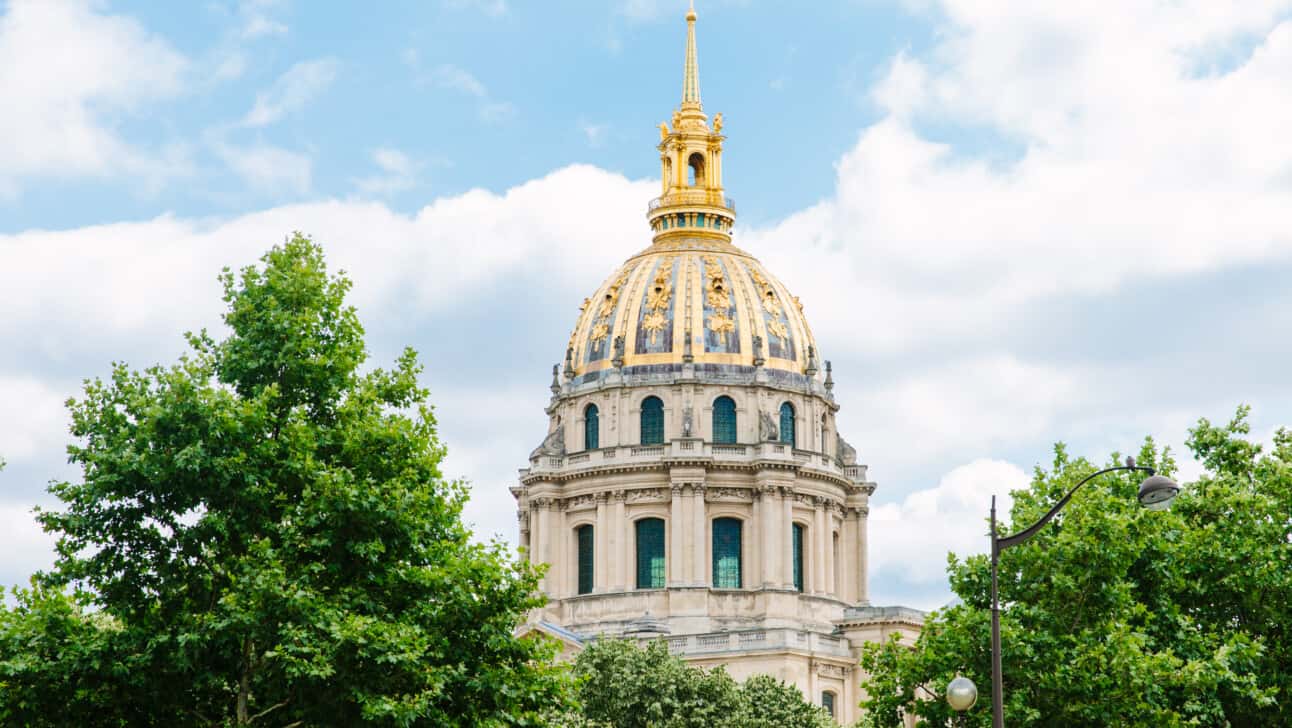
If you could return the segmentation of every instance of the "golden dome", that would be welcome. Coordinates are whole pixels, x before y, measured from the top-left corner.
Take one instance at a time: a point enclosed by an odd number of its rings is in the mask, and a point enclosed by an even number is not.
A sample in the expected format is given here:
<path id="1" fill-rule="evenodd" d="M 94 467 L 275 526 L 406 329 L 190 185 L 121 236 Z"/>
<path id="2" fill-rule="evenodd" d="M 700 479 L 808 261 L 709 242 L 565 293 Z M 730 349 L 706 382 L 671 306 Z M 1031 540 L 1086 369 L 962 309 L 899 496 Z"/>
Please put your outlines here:
<path id="1" fill-rule="evenodd" d="M 663 373 L 680 370 L 684 364 L 693 363 L 701 373 L 751 371 L 754 366 L 808 377 L 816 374 L 815 343 L 798 301 L 758 260 L 728 242 L 708 237 L 683 238 L 668 236 L 627 260 L 584 302 L 567 351 L 566 374 L 579 382 L 592 381 L 621 366 L 626 373 Z"/>
<path id="2" fill-rule="evenodd" d="M 750 373 L 761 367 L 781 381 L 801 384 L 818 373 L 815 343 L 798 301 L 759 261 L 730 243 L 736 211 L 722 184 L 723 116 L 717 113 L 711 127 L 700 103 L 694 10 L 688 13 L 688 39 L 684 70 L 683 98 L 670 123 L 660 125 L 661 196 L 649 202 L 646 215 L 655 240 L 650 247 L 625 261 L 584 304 L 567 348 L 565 376 L 579 383 L 594 381 L 615 370 L 632 375 L 668 374 L 692 363 L 698 376 L 720 378 Z"/>

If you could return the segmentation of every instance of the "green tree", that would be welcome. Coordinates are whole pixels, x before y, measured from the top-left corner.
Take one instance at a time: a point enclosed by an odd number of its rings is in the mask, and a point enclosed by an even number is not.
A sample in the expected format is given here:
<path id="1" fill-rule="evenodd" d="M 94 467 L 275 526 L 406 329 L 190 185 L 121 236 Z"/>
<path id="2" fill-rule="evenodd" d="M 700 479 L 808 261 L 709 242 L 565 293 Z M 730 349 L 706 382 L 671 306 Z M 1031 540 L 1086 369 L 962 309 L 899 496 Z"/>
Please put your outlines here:
<path id="1" fill-rule="evenodd" d="M 1010 726 L 1292 726 L 1292 643 L 1287 632 L 1292 612 L 1292 435 L 1280 429 L 1270 455 L 1249 440 L 1245 409 L 1220 428 L 1201 419 L 1187 443 L 1207 472 L 1184 488 L 1169 512 L 1149 512 L 1136 503 L 1137 475 L 1107 475 L 1084 486 L 1055 521 L 1025 545 L 1002 552 L 1000 568 L 1005 715 Z M 940 697 L 957 673 L 970 677 L 981 690 L 978 705 L 965 717 L 967 726 L 990 726 L 990 570 L 986 555 L 949 559 L 948 574 L 960 602 L 931 617 L 912 650 L 894 642 L 866 647 L 861 664 L 868 672 L 865 726 L 895 726 L 902 710 L 915 714 L 925 726 L 946 726 L 954 715 Z M 1060 444 L 1049 471 L 1038 469 L 1029 489 L 1015 493 L 1011 521 L 1000 528 L 1009 534 L 1034 522 L 1075 483 L 1095 469 L 1091 462 L 1071 457 Z M 1169 475 L 1176 469 L 1169 450 L 1158 450 L 1150 438 L 1138 454 L 1139 462 Z"/>
<path id="2" fill-rule="evenodd" d="M 563 723 L 568 726 L 634 728 L 832 728 L 835 724 L 820 707 L 806 703 L 797 688 L 767 676 L 756 676 L 739 685 L 720 667 L 709 670 L 686 665 L 681 659 L 670 654 L 665 640 L 654 640 L 642 648 L 627 640 L 599 640 L 589 645 L 574 662 L 583 712 Z"/>
<path id="3" fill-rule="evenodd" d="M 187 335 L 191 350 L 174 365 L 137 372 L 117 363 L 107 381 L 88 381 L 81 397 L 69 402 L 76 444 L 68 449 L 83 478 L 50 486 L 64 506 L 38 515 L 46 529 L 59 535 L 56 568 L 16 594 L 18 605 L 0 614 L 0 723 L 4 725 L 293 725 L 492 726 L 540 724 L 545 712 L 572 699 L 566 670 L 552 666 L 553 646 L 512 634 L 523 613 L 539 604 L 534 571 L 499 544 L 474 544 L 460 518 L 467 487 L 440 474 L 443 453 L 414 352 L 406 350 L 391 369 L 361 370 L 367 354 L 357 313 L 343 302 L 351 283 L 342 275 L 328 275 L 321 248 L 299 234 L 262 257 L 262 265 L 222 274 L 229 337 L 217 342 L 205 332 Z"/>

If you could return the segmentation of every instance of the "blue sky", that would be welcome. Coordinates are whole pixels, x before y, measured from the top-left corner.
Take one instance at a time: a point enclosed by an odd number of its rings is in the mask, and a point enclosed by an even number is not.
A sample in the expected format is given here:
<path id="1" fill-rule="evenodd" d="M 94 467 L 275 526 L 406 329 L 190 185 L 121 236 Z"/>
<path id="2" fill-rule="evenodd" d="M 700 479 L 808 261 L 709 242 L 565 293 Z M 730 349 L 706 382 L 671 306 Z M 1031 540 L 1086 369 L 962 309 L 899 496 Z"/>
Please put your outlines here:
<path id="1" fill-rule="evenodd" d="M 930 607 L 946 602 L 945 552 L 982 549 L 988 498 L 1020 486 L 1057 439 L 1096 459 L 1151 435 L 1179 447 L 1197 417 L 1225 418 L 1247 401 L 1259 438 L 1292 420 L 1286 362 L 1292 357 L 1292 214 L 1292 2 L 1126 1 L 1116 7 L 958 0 L 850 0 L 789 5 L 755 0 L 701 0 L 697 9 L 701 81 L 706 110 L 725 114 L 724 178 L 739 207 L 737 238 L 802 298 L 824 356 L 834 361 L 842 429 L 878 481 L 871 526 L 874 601 Z M 50 478 L 68 478 L 63 400 L 117 359 L 139 367 L 176 358 L 184 329 L 219 325 L 218 269 L 247 264 L 294 229 L 312 233 L 351 276 L 376 363 L 388 361 L 407 343 L 421 352 L 450 454 L 447 470 L 474 483 L 468 515 L 482 533 L 514 538 L 514 509 L 507 487 L 545 430 L 546 387 L 582 300 L 619 262 L 649 242 L 643 206 L 657 192 L 657 129 L 680 97 L 685 1 L 633 0 L 594 3 L 448 0 L 360 5 L 253 0 L 192 4 L 29 0 L 0 4 L 0 338 L 0 456 L 0 582 L 13 583 L 50 561 L 49 543 L 28 516 Z"/>

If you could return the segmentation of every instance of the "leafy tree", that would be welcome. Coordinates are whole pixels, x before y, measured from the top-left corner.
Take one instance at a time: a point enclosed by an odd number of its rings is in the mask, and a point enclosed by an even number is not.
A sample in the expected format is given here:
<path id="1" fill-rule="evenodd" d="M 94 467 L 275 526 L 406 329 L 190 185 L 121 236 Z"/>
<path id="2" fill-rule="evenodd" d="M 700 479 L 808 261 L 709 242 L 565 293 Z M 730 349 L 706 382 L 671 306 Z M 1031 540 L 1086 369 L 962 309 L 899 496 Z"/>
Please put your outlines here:
<path id="1" fill-rule="evenodd" d="M 669 653 L 666 642 L 658 639 L 641 648 L 626 640 L 598 640 L 587 647 L 574 662 L 583 713 L 564 722 L 570 726 L 629 728 L 705 728 L 730 726 L 744 728 L 831 728 L 835 725 L 821 708 L 807 703 L 796 688 L 768 676 L 755 676 L 739 686 L 721 667 L 709 670 L 689 666 Z"/>
<path id="2" fill-rule="evenodd" d="M 1006 723 L 1012 726 L 1292 726 L 1292 543 L 1292 434 L 1280 429 L 1269 455 L 1247 438 L 1246 407 L 1232 421 L 1221 427 L 1202 419 L 1192 431 L 1187 445 L 1207 470 L 1198 481 L 1186 484 L 1169 512 L 1149 512 L 1136 504 L 1137 474 L 1111 474 L 1086 484 L 1055 521 L 1025 545 L 1002 552 L 999 567 Z M 861 664 L 869 673 L 863 726 L 896 726 L 902 711 L 910 711 L 927 726 L 950 726 L 953 715 L 941 696 L 957 673 L 970 677 L 980 688 L 979 704 L 964 717 L 966 726 L 990 726 L 990 570 L 987 556 L 949 557 L 950 583 L 961 602 L 931 617 L 913 650 L 891 642 L 866 648 Z M 1059 445 L 1050 470 L 1038 469 L 1029 489 L 1015 493 L 1012 520 L 1000 528 L 1009 534 L 1034 522 L 1075 483 L 1096 468 Z M 1176 469 L 1169 450 L 1158 450 L 1150 438 L 1139 453 L 1138 461 L 1169 475 Z"/>
<path id="3" fill-rule="evenodd" d="M 38 514 L 46 530 L 59 534 L 56 568 L 16 594 L 18 607 L 0 613 L 0 725 L 305 725 L 492 726 L 540 724 L 545 712 L 572 699 L 565 671 L 552 665 L 553 646 L 512 634 L 523 613 L 539 604 L 534 571 L 499 544 L 474 545 L 460 519 L 467 487 L 440 474 L 443 453 L 414 352 L 406 350 L 390 370 L 361 371 L 367 354 L 357 314 L 343 302 L 351 284 L 343 275 L 328 275 L 320 247 L 298 234 L 262 257 L 262 266 L 222 274 L 229 337 L 217 342 L 205 332 L 187 335 L 191 350 L 174 365 L 137 372 L 117 363 L 107 381 L 87 381 L 82 397 L 69 402 L 76 444 L 68 450 L 83 479 L 50 485 L 64 507 Z"/>
<path id="4" fill-rule="evenodd" d="M 822 707 L 807 702 L 798 688 L 768 675 L 756 675 L 747 679 L 740 687 L 742 710 L 740 719 L 733 724 L 746 728 L 781 728 L 788 726 L 799 728 L 834 728 L 836 724 Z"/>

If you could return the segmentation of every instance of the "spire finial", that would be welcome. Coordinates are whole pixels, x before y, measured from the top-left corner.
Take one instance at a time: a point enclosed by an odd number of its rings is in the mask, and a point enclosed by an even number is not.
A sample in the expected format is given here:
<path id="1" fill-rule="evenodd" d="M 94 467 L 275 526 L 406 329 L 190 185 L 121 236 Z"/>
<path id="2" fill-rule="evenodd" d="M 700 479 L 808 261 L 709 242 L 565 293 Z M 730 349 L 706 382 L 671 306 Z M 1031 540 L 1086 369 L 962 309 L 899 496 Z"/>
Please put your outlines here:
<path id="1" fill-rule="evenodd" d="M 698 73 L 698 66 L 695 33 L 695 22 L 697 18 L 694 8 L 694 0 L 692 2 L 686 16 L 686 20 L 688 24 L 683 96 L 682 101 L 683 106 L 694 105 L 697 109 L 701 103 Z"/>

